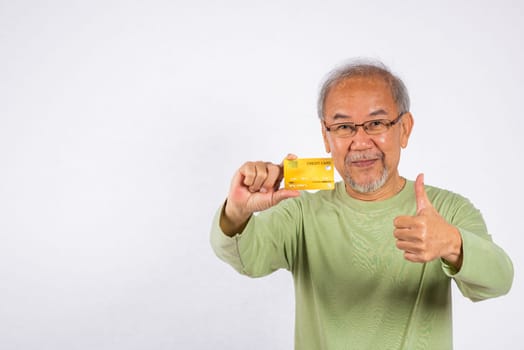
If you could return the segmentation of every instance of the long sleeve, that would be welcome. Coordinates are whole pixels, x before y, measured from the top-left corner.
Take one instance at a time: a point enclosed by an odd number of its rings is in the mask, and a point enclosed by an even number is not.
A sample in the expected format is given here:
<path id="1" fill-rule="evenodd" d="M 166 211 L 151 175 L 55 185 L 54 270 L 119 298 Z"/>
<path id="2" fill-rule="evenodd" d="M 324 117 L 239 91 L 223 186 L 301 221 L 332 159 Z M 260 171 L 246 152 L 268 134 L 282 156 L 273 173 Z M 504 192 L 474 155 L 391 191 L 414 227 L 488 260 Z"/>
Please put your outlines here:
<path id="1" fill-rule="evenodd" d="M 232 237 L 226 235 L 221 229 L 219 223 L 221 214 L 223 210 L 223 206 L 221 206 L 215 215 L 212 223 L 210 239 L 211 245 L 215 253 L 220 259 L 229 264 L 236 270 L 242 274 L 243 268 L 243 264 L 240 257 L 240 253 L 238 249 L 238 242 L 241 232 Z"/>
<path id="2" fill-rule="evenodd" d="M 477 235 L 459 228 L 462 236 L 463 246 L 463 264 L 461 269 L 457 272 L 447 264 L 443 266 L 445 273 L 456 281 L 458 288 L 464 296 L 469 298 L 473 301 L 478 301 L 500 296 L 508 293 L 512 284 L 514 271 L 511 260 L 503 250 L 489 239 Z"/>
<path id="3" fill-rule="evenodd" d="M 223 206 L 216 212 L 211 229 L 211 246 L 219 258 L 229 264 L 240 273 L 252 277 L 261 277 L 282 268 L 291 270 L 296 252 L 296 241 L 297 231 L 301 226 L 297 222 L 301 216 L 293 200 L 287 200 L 279 205 L 251 217 L 244 230 L 231 237 L 224 234 L 220 228 L 219 221 Z"/>
<path id="4" fill-rule="evenodd" d="M 452 209 L 445 213 L 449 221 L 459 229 L 463 244 L 463 262 L 460 271 L 456 271 L 453 267 L 443 262 L 442 266 L 445 274 L 454 279 L 461 293 L 473 301 L 478 301 L 503 295 L 508 293 L 512 284 L 514 272 L 512 262 L 504 250 L 495 244 L 488 233 L 481 213 L 466 199 L 456 194 Z"/>

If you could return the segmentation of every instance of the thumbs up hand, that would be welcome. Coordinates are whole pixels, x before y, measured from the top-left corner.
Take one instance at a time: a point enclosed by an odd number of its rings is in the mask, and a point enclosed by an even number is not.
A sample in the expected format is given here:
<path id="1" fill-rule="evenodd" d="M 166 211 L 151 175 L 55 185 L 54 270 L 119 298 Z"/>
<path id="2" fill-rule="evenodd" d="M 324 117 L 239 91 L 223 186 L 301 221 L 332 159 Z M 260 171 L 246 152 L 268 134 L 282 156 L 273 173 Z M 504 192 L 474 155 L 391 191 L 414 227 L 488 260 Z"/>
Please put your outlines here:
<path id="1" fill-rule="evenodd" d="M 423 263 L 442 258 L 459 270 L 462 264 L 462 241 L 461 236 L 457 228 L 448 223 L 438 212 L 433 206 L 428 198 L 424 188 L 424 174 L 419 174 L 415 182 L 415 191 L 417 211 L 415 216 L 400 216 L 394 219 L 394 235 L 397 248 L 403 251 L 405 259 L 409 261 Z"/>

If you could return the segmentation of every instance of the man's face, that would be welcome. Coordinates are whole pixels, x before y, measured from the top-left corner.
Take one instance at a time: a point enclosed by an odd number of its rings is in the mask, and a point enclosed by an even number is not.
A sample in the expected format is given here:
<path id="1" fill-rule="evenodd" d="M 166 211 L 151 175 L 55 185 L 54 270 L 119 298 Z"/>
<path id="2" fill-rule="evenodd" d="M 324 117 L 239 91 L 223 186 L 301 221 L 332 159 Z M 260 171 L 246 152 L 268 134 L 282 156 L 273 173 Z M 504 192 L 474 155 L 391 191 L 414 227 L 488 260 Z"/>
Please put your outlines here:
<path id="1" fill-rule="evenodd" d="M 406 113 L 399 122 L 383 133 L 376 135 L 368 135 L 360 126 L 354 136 L 343 138 L 337 137 L 322 127 L 324 140 L 327 152 L 331 152 L 337 170 L 344 180 L 349 194 L 358 198 L 375 200 L 388 198 L 398 192 L 404 183 L 398 173 L 401 148 L 406 147 L 413 123 L 411 113 Z M 395 120 L 399 112 L 391 94 L 390 88 L 381 77 L 356 77 L 343 80 L 333 86 L 326 97 L 324 107 L 324 122 L 328 127 L 340 123 L 348 122 L 360 124 L 370 120 L 381 119 Z"/>

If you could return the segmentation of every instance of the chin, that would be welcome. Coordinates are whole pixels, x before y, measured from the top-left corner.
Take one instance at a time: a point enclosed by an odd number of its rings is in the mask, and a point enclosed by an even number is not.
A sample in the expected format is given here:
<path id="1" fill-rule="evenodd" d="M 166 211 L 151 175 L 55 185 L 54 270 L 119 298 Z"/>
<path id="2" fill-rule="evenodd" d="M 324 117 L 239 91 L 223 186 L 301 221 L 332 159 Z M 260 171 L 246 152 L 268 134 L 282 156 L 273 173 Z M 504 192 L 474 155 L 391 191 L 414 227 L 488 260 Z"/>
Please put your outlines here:
<path id="1" fill-rule="evenodd" d="M 355 180 L 352 176 L 348 175 L 345 178 L 345 183 L 349 185 L 354 191 L 361 193 L 369 193 L 374 192 L 378 190 L 383 187 L 386 182 L 388 178 L 388 173 L 385 169 L 379 176 L 375 176 L 371 178 L 364 179 L 360 181 Z"/>

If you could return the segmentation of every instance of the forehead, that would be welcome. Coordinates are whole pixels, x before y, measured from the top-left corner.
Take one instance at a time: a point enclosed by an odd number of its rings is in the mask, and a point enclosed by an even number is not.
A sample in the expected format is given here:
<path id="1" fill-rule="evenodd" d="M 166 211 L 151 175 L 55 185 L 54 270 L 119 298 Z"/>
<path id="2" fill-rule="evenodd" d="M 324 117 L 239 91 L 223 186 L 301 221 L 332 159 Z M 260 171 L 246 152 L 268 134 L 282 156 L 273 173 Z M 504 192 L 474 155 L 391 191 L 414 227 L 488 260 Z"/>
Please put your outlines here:
<path id="1" fill-rule="evenodd" d="M 351 95 L 359 93 L 370 93 L 388 95 L 392 98 L 391 89 L 389 85 L 384 78 L 379 76 L 375 76 L 361 77 L 357 76 L 357 77 L 344 78 L 344 79 L 338 81 L 331 86 L 326 97 L 328 97 L 331 95 Z"/>
<path id="2" fill-rule="evenodd" d="M 396 107 L 389 84 L 381 76 L 373 76 L 369 77 L 353 77 L 344 79 L 337 82 L 330 88 L 326 96 L 324 105 L 325 117 L 338 112 L 346 112 L 347 109 L 355 110 L 355 113 L 365 113 L 377 108 L 389 110 Z"/>

